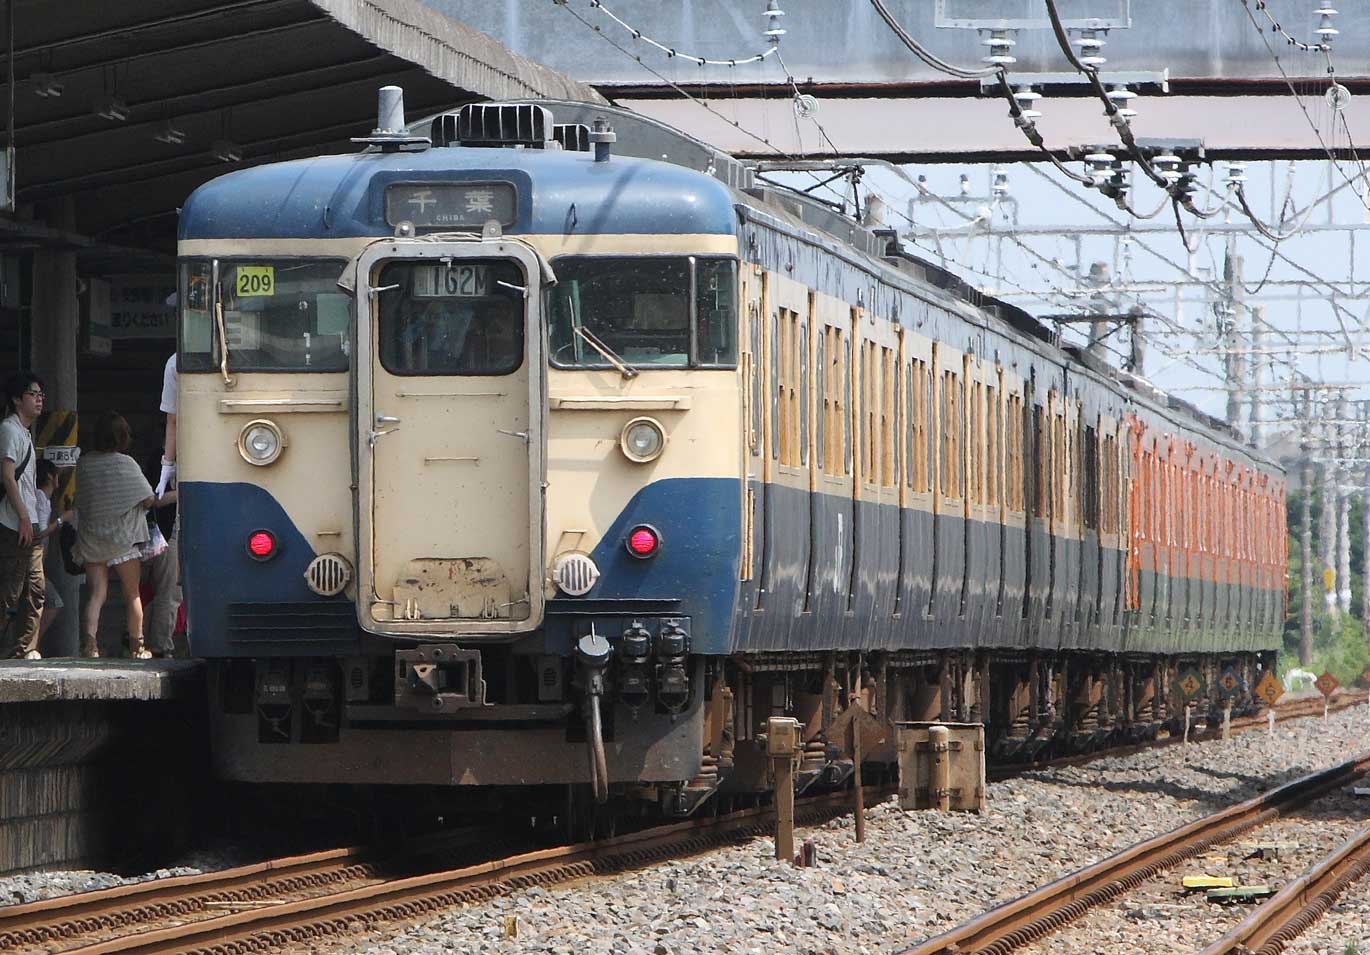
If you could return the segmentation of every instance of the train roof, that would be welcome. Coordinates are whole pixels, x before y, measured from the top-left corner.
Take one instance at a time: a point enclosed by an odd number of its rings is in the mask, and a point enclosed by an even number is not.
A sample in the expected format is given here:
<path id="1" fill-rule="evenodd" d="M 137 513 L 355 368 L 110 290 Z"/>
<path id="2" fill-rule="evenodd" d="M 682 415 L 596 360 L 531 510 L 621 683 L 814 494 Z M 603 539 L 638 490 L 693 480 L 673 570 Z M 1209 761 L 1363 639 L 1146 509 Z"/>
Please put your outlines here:
<path id="1" fill-rule="evenodd" d="M 514 183 L 518 192 L 518 218 L 506 231 L 524 233 L 735 234 L 737 222 L 733 195 L 723 182 L 672 163 L 615 155 L 610 162 L 596 163 L 588 152 L 443 146 L 417 151 L 368 151 L 263 165 L 230 173 L 197 188 L 180 213 L 179 239 L 309 238 L 383 237 L 395 234 L 385 217 L 385 186 L 397 182 L 500 180 Z M 535 178 L 538 202 L 530 200 Z"/>

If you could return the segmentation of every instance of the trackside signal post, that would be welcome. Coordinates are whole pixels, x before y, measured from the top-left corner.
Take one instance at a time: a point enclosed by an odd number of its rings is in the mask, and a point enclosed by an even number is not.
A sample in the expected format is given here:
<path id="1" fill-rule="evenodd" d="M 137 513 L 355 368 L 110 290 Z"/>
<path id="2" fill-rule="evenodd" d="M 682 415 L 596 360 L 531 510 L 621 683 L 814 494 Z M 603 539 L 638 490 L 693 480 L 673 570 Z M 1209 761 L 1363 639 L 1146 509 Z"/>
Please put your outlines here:
<path id="1" fill-rule="evenodd" d="M 789 717 L 771 717 L 767 724 L 767 754 L 772 763 L 776 810 L 775 859 L 788 861 L 794 858 L 794 766 L 802 748 L 801 725 L 797 719 Z"/>

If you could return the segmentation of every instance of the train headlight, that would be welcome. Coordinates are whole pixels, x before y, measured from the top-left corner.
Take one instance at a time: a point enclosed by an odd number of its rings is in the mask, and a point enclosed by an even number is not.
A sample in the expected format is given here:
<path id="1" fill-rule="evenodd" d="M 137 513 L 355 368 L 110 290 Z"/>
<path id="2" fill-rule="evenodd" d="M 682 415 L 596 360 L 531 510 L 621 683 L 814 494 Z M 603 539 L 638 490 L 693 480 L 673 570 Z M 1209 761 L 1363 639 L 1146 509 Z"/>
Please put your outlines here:
<path id="1" fill-rule="evenodd" d="M 269 465 L 279 458 L 286 444 L 285 438 L 279 426 L 267 419 L 256 419 L 247 423 L 241 430 L 238 441 L 238 449 L 240 454 L 247 463 L 258 466 Z"/>
<path id="2" fill-rule="evenodd" d="M 662 424 L 650 417 L 639 417 L 629 421 L 622 430 L 620 443 L 624 455 L 636 463 L 647 463 L 659 457 L 665 447 L 666 437 Z"/>

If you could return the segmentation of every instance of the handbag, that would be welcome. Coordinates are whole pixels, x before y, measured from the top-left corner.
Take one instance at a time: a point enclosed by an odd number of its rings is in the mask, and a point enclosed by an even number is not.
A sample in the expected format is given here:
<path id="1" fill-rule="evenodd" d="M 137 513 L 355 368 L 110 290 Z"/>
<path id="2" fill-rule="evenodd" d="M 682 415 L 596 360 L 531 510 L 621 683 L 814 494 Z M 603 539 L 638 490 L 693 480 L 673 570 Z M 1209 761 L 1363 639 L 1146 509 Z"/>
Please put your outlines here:
<path id="1" fill-rule="evenodd" d="M 141 562 L 145 562 L 153 560 L 165 553 L 169 545 L 151 511 L 147 515 L 149 534 L 148 540 L 138 545 Z"/>

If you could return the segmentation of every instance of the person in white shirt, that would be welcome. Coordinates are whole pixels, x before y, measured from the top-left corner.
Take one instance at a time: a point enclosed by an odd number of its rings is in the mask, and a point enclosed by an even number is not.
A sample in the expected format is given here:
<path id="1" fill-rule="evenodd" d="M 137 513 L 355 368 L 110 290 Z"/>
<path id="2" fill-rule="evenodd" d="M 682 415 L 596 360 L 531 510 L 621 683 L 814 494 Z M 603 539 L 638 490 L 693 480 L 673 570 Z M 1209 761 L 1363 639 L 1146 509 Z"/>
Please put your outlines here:
<path id="1" fill-rule="evenodd" d="M 42 380 L 30 372 L 20 372 L 10 376 L 5 385 L 6 416 L 0 423 L 0 478 L 5 492 L 0 502 L 0 618 L 3 622 L 4 640 L 0 642 L 0 655 L 24 659 L 41 659 L 37 647 L 45 587 L 43 555 L 37 522 L 36 456 L 30 428 L 43 409 L 44 387 Z"/>
<path id="2" fill-rule="evenodd" d="M 149 562 L 149 574 L 155 592 L 148 608 L 148 644 L 155 657 L 171 657 L 174 650 L 174 631 L 178 610 L 182 600 L 178 562 L 179 512 L 166 552 Z M 155 491 L 158 507 L 175 503 L 176 492 L 177 358 L 173 353 L 165 363 L 160 408 L 166 415 L 163 452 L 159 478 Z"/>

